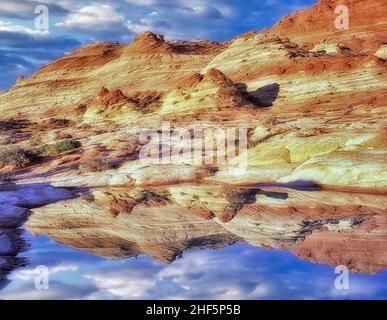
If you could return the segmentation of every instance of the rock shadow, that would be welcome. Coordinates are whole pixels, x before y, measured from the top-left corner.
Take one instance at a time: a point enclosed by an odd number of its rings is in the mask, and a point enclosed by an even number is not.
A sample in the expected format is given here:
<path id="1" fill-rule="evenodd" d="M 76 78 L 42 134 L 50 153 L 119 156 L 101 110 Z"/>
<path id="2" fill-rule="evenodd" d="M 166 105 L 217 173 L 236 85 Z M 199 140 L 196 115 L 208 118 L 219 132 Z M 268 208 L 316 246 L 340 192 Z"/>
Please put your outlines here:
<path id="1" fill-rule="evenodd" d="M 260 183 L 249 185 L 247 186 L 250 187 L 256 188 L 265 187 L 275 187 L 292 189 L 300 191 L 307 191 L 305 192 L 312 191 L 321 191 L 322 187 L 317 183 L 313 181 L 305 180 L 298 180 L 293 182 L 287 183 Z"/>
<path id="2" fill-rule="evenodd" d="M 248 92 L 250 96 L 254 97 L 259 100 L 262 106 L 265 107 L 271 107 L 277 99 L 280 91 L 280 85 L 277 83 L 273 83 L 268 85 L 267 85 L 260 88 L 252 92 Z"/>
<path id="3" fill-rule="evenodd" d="M 254 91 L 248 91 L 247 85 L 244 83 L 237 83 L 236 86 L 246 99 L 253 103 L 258 107 L 262 107 L 265 108 L 273 106 L 274 103 L 278 97 L 280 89 L 280 85 L 278 83 L 274 83 L 261 87 Z"/>

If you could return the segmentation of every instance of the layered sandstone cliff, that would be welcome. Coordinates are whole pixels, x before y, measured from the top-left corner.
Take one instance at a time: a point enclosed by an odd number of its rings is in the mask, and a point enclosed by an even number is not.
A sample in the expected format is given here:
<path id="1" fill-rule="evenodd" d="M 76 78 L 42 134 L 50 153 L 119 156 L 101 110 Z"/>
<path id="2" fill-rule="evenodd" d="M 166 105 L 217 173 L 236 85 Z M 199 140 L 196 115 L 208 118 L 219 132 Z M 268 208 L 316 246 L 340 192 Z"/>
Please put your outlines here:
<path id="1" fill-rule="evenodd" d="M 27 167 L 3 166 L 0 171 L 13 174 L 14 190 L 0 185 L 0 211 L 7 213 L 0 220 L 10 224 L 9 215 L 29 207 L 34 213 L 28 224 L 31 231 L 49 235 L 61 242 L 105 256 L 120 257 L 147 253 L 164 262 L 171 261 L 188 248 L 217 247 L 243 240 L 257 246 L 286 248 L 311 261 L 349 265 L 353 271 L 373 273 L 385 269 L 387 168 L 386 107 L 387 82 L 385 1 L 357 0 L 340 1 L 322 0 L 312 7 L 284 18 L 270 30 L 244 35 L 223 44 L 207 41 L 169 41 L 150 32 L 139 35 L 131 44 L 99 43 L 88 45 L 43 67 L 28 79 L 21 79 L 10 89 L 0 93 L 0 137 L 19 147 L 27 147 L 74 139 L 82 144 L 78 149 L 42 156 L 36 164 Z M 194 128 L 242 128 L 248 131 L 247 167 L 242 169 L 231 162 L 208 165 L 192 162 L 149 164 L 139 160 L 139 151 L 144 144 L 138 136 L 145 129 L 161 130 L 164 121 L 170 121 L 170 128 L 183 127 L 191 133 Z M 350 15 L 349 30 L 336 30 L 336 4 L 347 4 Z M 167 193 L 148 192 L 155 186 L 163 186 Z M 293 191 L 300 187 L 319 187 L 318 191 Z M 157 147 L 161 155 L 166 141 L 161 140 Z M 266 185 L 266 189 L 255 190 L 258 184 Z M 44 137 L 44 141 L 36 142 L 36 135 Z M 254 189 L 252 193 L 240 189 Z M 95 164 L 97 158 L 104 160 Z"/>

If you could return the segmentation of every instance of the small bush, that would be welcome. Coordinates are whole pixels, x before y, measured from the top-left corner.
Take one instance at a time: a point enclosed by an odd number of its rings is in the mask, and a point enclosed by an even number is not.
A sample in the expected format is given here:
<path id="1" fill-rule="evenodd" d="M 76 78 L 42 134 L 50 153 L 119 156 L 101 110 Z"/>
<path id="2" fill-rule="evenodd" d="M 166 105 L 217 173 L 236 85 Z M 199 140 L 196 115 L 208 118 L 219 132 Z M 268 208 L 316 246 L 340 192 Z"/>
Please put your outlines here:
<path id="1" fill-rule="evenodd" d="M 56 129 L 65 128 L 69 127 L 72 123 L 70 120 L 66 119 L 64 119 L 50 118 L 50 119 L 43 122 L 42 125 L 47 129 Z"/>
<path id="2" fill-rule="evenodd" d="M 114 168 L 114 166 L 107 161 L 103 159 L 94 159 L 86 161 L 84 163 L 80 164 L 79 169 L 81 173 L 98 172 L 109 170 Z"/>
<path id="3" fill-rule="evenodd" d="M 0 150 L 0 167 L 4 167 L 10 165 L 20 167 L 24 167 L 38 161 L 40 152 L 36 149 L 28 149 L 20 147 L 11 147 Z"/>
<path id="4" fill-rule="evenodd" d="M 46 154 L 54 155 L 81 147 L 81 143 L 79 141 L 75 140 L 65 140 L 48 145 L 44 146 L 42 151 Z"/>
<path id="5" fill-rule="evenodd" d="M 49 118 L 48 124 L 52 126 L 63 127 L 68 127 L 70 124 L 71 123 L 70 120 L 66 119 L 59 119 L 51 118 L 50 120 Z"/>

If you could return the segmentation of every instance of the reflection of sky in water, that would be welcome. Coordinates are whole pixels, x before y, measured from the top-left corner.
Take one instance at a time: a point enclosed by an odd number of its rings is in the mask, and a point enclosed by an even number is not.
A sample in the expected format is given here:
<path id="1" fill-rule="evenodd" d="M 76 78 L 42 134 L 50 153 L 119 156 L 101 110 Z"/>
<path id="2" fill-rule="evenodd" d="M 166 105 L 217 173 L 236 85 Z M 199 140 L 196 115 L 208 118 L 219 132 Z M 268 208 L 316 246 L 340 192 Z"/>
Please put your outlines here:
<path id="1" fill-rule="evenodd" d="M 337 276 L 332 267 L 305 262 L 291 254 L 283 251 L 258 249 L 247 245 L 237 244 L 217 251 L 207 250 L 185 253 L 183 258 L 169 265 L 165 265 L 155 262 L 149 256 L 141 256 L 136 259 L 122 260 L 109 260 L 63 246 L 45 237 L 34 237 L 31 250 L 23 254 L 31 261 L 27 267 L 18 269 L 9 276 L 11 282 L 0 294 L 0 298 L 11 299 L 178 299 L 294 299 L 365 299 L 370 298 L 387 299 L 387 271 L 375 276 L 350 274 L 350 290 L 335 290 L 334 281 Z M 34 268 L 39 265 L 47 265 L 50 269 L 50 289 L 41 291 L 34 289 Z"/>

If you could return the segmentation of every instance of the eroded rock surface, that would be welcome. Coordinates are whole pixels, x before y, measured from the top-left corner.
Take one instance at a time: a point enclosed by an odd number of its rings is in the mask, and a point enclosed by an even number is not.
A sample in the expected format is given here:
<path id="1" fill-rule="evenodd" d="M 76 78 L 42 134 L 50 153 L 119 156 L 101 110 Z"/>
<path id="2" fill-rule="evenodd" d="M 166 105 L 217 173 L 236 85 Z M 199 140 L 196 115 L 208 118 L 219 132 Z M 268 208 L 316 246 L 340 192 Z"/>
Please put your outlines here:
<path id="1" fill-rule="evenodd" d="M 189 248 L 220 247 L 242 240 L 259 247 L 285 248 L 310 261 L 348 265 L 353 271 L 373 273 L 386 268 L 386 222 L 387 162 L 386 116 L 387 74 L 385 54 L 387 31 L 384 0 L 333 1 L 321 0 L 314 6 L 286 17 L 269 30 L 249 33 L 223 44 L 202 40 L 190 41 L 167 41 L 161 36 L 148 32 L 138 36 L 131 44 L 103 43 L 90 44 L 43 67 L 28 79 L 19 79 L 12 88 L 0 93 L 0 151 L 8 147 L 45 149 L 45 144 L 73 141 L 80 142 L 76 148 L 43 155 L 31 165 L 1 165 L 0 174 L 11 174 L 11 186 L 0 186 L 0 223 L 7 228 L 17 228 L 31 208 L 33 213 L 27 227 L 37 234 L 46 234 L 63 243 L 107 257 L 126 257 L 147 253 L 161 261 L 170 262 Z M 247 168 L 236 167 L 237 160 L 207 166 L 202 163 L 144 163 L 139 155 L 145 143 L 138 137 L 146 128 L 158 132 L 167 120 L 171 128 L 184 127 L 191 135 L 194 128 L 242 128 L 248 131 Z M 351 16 L 349 29 L 338 31 L 334 26 L 336 16 L 334 12 L 337 4 L 348 5 Z M 156 146 L 160 156 L 166 143 L 173 143 L 161 139 Z M 14 260 L 4 259 L 1 263 L 7 271 Z M 295 191 L 301 187 L 318 187 L 316 191 Z"/>

